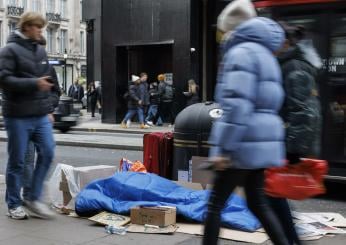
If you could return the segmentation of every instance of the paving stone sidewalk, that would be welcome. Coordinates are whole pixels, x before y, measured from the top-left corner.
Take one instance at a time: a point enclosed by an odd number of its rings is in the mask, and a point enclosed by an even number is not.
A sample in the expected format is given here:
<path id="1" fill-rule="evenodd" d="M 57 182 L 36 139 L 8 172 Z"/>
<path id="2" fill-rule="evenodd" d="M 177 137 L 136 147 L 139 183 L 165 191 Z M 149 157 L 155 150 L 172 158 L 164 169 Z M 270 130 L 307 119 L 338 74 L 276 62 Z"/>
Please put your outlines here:
<path id="1" fill-rule="evenodd" d="M 200 238 L 194 236 L 181 234 L 167 235 L 156 235 L 132 234 L 128 233 L 123 236 L 110 234 L 106 233 L 104 227 L 96 225 L 86 219 L 69 217 L 65 215 L 58 214 L 55 220 L 44 220 L 33 218 L 26 220 L 15 220 L 11 219 L 6 216 L 7 208 L 5 202 L 5 186 L 3 176 L 0 176 L 0 245 L 82 245 L 103 245 L 107 244 L 120 245 L 131 245 L 135 244 L 148 245 L 158 244 L 162 245 L 185 244 L 200 244 Z"/>

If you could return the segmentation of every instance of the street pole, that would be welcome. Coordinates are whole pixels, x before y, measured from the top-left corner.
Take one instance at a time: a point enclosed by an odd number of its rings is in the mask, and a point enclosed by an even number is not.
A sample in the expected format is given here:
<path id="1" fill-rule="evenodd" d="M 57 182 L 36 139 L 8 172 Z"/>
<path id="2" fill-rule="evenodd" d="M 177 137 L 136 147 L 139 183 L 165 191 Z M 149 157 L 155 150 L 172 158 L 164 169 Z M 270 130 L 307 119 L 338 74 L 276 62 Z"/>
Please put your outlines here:
<path id="1" fill-rule="evenodd" d="M 67 52 L 65 48 L 64 57 L 64 90 L 66 95 L 68 94 L 67 89 Z"/>

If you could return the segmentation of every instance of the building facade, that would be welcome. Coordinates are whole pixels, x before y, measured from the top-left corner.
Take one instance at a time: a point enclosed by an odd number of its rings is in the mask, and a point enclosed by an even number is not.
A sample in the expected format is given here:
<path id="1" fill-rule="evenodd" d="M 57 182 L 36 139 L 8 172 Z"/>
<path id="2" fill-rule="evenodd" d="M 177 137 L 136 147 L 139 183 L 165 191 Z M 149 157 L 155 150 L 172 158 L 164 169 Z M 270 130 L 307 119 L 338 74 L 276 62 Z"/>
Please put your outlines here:
<path id="1" fill-rule="evenodd" d="M 202 65 L 201 58 L 203 51 L 200 35 L 202 14 L 201 7 L 204 1 L 194 0 L 116 0 L 102 0 L 98 1 L 92 0 L 83 0 L 83 18 L 87 23 L 88 75 L 88 81 L 98 80 L 102 81 L 103 97 L 102 122 L 107 123 L 120 122 L 126 111 L 127 102 L 122 96 L 128 89 L 128 82 L 132 74 L 138 74 L 142 72 L 147 72 L 149 76 L 149 82 L 155 81 L 160 73 L 170 74 L 175 90 L 175 96 L 173 108 L 176 114 L 186 106 L 186 99 L 182 92 L 187 90 L 187 81 L 192 78 L 202 85 Z"/>
<path id="2" fill-rule="evenodd" d="M 76 78 L 86 78 L 86 24 L 81 20 L 82 12 L 82 0 L 0 0 L 0 47 L 4 46 L 10 33 L 14 31 L 21 15 L 26 11 L 34 11 L 39 12 L 46 17 L 48 24 L 43 33 L 47 40 L 47 45 L 46 47 L 50 63 L 54 65 L 58 76 L 59 83 L 64 89 L 69 87 Z"/>

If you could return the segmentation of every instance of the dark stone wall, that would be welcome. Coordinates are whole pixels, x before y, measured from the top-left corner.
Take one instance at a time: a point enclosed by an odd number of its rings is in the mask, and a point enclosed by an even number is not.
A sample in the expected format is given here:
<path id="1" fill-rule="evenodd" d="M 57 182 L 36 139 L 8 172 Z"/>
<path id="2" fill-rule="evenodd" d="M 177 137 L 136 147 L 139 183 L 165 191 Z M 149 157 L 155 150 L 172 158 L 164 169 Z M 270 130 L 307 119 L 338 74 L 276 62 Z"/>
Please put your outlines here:
<path id="1" fill-rule="evenodd" d="M 172 61 L 174 85 L 176 89 L 176 101 L 175 106 L 177 111 L 181 110 L 184 106 L 185 102 L 182 91 L 186 90 L 186 84 L 188 79 L 195 76 L 192 71 L 191 66 L 191 55 L 190 51 L 191 45 L 191 0 L 116 0 L 103 0 L 102 11 L 102 66 L 104 97 L 104 118 L 103 122 L 111 123 L 118 122 L 122 119 L 122 113 L 126 105 L 117 91 L 117 85 L 128 81 L 119 81 L 119 77 L 117 73 L 116 65 L 116 61 L 120 62 L 122 61 L 116 58 L 118 46 L 144 45 L 163 42 L 169 40 L 175 42 L 172 46 Z M 157 78 L 151 77 L 151 81 Z"/>
<path id="2" fill-rule="evenodd" d="M 102 27 L 101 18 L 102 4 L 102 0 L 95 1 L 93 0 L 83 0 L 83 14 L 82 19 L 87 21 L 88 25 L 87 32 L 87 61 L 88 65 L 87 78 L 88 82 L 95 81 L 97 80 L 102 81 L 101 68 L 101 37 Z"/>

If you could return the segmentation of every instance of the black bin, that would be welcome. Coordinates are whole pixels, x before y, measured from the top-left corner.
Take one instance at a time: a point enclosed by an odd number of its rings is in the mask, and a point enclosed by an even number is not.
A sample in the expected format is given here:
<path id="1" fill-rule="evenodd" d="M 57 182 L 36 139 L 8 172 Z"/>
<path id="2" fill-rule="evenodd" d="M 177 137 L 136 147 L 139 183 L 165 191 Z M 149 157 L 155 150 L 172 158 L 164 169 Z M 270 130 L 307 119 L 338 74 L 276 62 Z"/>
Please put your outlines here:
<path id="1" fill-rule="evenodd" d="M 208 141 L 212 124 L 213 121 L 222 116 L 222 111 L 217 103 L 210 102 L 205 102 L 192 105 L 186 108 L 176 116 L 174 131 L 174 138 L 173 177 L 174 181 L 178 179 L 178 171 L 189 171 L 189 162 L 193 156 L 207 156 L 210 148 Z"/>

